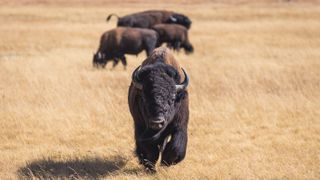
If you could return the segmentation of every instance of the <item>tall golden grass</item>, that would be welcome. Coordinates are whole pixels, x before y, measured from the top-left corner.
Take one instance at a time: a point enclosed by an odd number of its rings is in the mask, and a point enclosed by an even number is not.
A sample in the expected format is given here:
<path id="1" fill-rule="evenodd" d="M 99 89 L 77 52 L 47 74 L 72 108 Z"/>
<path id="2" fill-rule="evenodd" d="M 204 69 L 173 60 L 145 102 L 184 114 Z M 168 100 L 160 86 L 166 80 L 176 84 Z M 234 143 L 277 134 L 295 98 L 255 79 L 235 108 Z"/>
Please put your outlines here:
<path id="1" fill-rule="evenodd" d="M 271 3 L 245 3 L 240 5 L 208 2 L 179 4 L 157 3 L 109 3 L 94 5 L 89 3 L 65 5 L 27 2 L 15 6 L 11 2 L 0 6 L 0 179 L 31 178 L 54 178 L 167 179 L 320 179 L 320 6 L 316 3 L 302 3 L 275 1 Z M 186 159 L 178 165 L 168 168 L 158 167 L 158 173 L 154 175 L 146 174 L 134 155 L 133 123 L 127 106 L 127 93 L 132 70 L 140 64 L 145 57 L 144 53 L 137 56 L 128 56 L 128 67 L 125 71 L 120 63 L 113 71 L 110 63 L 105 70 L 92 69 L 92 55 L 97 49 L 100 35 L 105 31 L 115 26 L 115 21 L 105 22 L 106 15 L 113 12 L 123 15 L 146 9 L 171 9 L 188 15 L 194 21 L 189 36 L 195 48 L 195 54 L 188 56 L 178 52 L 174 54 L 190 75 L 190 110 L 189 139 Z"/>

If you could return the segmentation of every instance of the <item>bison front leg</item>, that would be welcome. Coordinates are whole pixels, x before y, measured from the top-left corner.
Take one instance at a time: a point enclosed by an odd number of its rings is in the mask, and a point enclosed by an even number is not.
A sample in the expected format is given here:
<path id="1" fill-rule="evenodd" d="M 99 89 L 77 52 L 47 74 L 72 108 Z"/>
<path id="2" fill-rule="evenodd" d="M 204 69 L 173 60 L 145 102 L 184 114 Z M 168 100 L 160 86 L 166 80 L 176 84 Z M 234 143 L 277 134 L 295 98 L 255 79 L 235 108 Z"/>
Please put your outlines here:
<path id="1" fill-rule="evenodd" d="M 113 67 L 114 69 L 117 64 L 118 64 L 119 60 L 118 58 L 114 58 L 113 61 Z"/>
<path id="2" fill-rule="evenodd" d="M 121 61 L 124 67 L 124 70 L 126 70 L 127 63 L 126 58 L 127 57 L 123 56 L 121 57 Z"/>
<path id="3" fill-rule="evenodd" d="M 103 68 L 105 68 L 107 64 L 107 60 L 105 60 L 101 63 L 100 64 L 99 66 Z"/>
<path id="4" fill-rule="evenodd" d="M 107 63 L 102 63 L 101 66 L 103 68 L 105 68 Z"/>
<path id="5" fill-rule="evenodd" d="M 173 49 L 174 49 L 174 50 L 179 52 L 181 47 L 181 42 L 179 41 L 175 41 Z"/>
<path id="6" fill-rule="evenodd" d="M 146 169 L 151 172 L 156 172 L 155 165 L 159 157 L 159 149 L 157 145 L 155 144 L 151 144 L 147 143 L 137 142 L 136 152 L 139 159 L 140 164 L 143 164 Z"/>
<path id="7" fill-rule="evenodd" d="M 139 160 L 140 164 L 143 164 L 145 168 L 151 172 L 155 172 L 155 165 L 159 157 L 159 149 L 156 143 L 142 141 L 140 138 L 146 133 L 145 128 L 137 123 L 135 123 L 135 134 L 136 150 L 136 154 Z"/>
<path id="8" fill-rule="evenodd" d="M 161 164 L 167 166 L 173 165 L 178 163 L 184 159 L 186 153 L 187 141 L 187 131 L 182 129 L 180 130 L 176 130 L 172 135 L 171 139 L 166 146 L 162 154 Z"/>

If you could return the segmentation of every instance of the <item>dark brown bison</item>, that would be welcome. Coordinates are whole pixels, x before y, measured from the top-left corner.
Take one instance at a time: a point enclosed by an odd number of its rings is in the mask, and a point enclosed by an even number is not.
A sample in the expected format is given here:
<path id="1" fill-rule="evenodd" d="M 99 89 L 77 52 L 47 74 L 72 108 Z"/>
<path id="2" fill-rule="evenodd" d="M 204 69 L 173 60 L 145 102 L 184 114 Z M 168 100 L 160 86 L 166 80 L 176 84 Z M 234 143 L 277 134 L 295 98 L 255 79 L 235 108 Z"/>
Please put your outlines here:
<path id="1" fill-rule="evenodd" d="M 148 29 L 134 28 L 119 27 L 114 29 L 113 29 L 106 32 L 101 36 L 99 49 L 94 55 L 93 60 L 93 64 L 95 68 L 100 66 L 105 67 L 107 62 L 113 60 L 113 67 L 115 67 L 120 59 L 125 68 L 126 68 L 127 63 L 126 59 L 125 54 L 132 54 L 136 55 L 145 50 L 148 57 L 156 47 L 157 41 L 157 37 L 158 37 L 157 33 L 153 30 Z"/>
<path id="2" fill-rule="evenodd" d="M 132 82 L 129 88 L 128 99 L 130 111 L 134 121 L 136 149 L 136 153 L 139 159 L 140 163 L 144 165 L 146 169 L 155 172 L 155 164 L 159 158 L 159 154 L 162 153 L 161 160 L 161 164 L 168 166 L 178 163 L 183 160 L 186 154 L 187 142 L 187 130 L 189 114 L 188 95 L 187 87 L 189 82 L 188 76 L 175 59 L 169 49 L 161 47 L 154 50 L 152 54 L 132 73 Z M 169 142 L 166 140 L 170 137 Z"/>
<path id="3" fill-rule="evenodd" d="M 153 27 L 153 29 L 158 32 L 159 37 L 158 42 L 158 46 L 162 44 L 163 43 L 167 43 L 167 44 L 169 48 L 173 48 L 175 50 L 180 50 L 180 48 L 183 48 L 187 54 L 190 53 L 191 53 L 195 50 L 189 40 L 188 35 L 188 30 L 184 27 L 180 25 L 172 24 L 158 24 Z"/>
<path id="4" fill-rule="evenodd" d="M 190 19 L 186 16 L 182 14 L 176 13 L 171 11 L 159 10 L 148 10 L 150 11 L 145 11 L 127 15 L 122 17 L 120 17 L 114 13 L 109 15 L 107 18 L 107 22 L 108 21 L 110 20 L 112 16 L 117 16 L 118 20 L 117 26 L 136 27 L 143 28 L 150 28 L 157 24 L 164 23 L 175 24 L 179 24 L 189 29 L 192 23 Z"/>

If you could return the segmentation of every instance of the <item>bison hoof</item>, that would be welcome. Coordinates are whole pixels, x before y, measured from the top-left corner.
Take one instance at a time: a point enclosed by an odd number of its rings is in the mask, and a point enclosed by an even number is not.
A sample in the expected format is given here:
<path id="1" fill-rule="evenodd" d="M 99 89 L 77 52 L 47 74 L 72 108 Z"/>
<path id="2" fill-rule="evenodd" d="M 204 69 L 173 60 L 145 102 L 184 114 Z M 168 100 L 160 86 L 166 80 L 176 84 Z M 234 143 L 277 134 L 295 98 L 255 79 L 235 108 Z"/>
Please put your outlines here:
<path id="1" fill-rule="evenodd" d="M 161 161 L 161 165 L 164 166 L 168 166 L 175 165 L 184 159 L 184 155 L 183 154 L 172 151 L 170 152 L 168 152 L 164 153 Z"/>
<path id="2" fill-rule="evenodd" d="M 144 158 L 142 163 L 148 173 L 155 173 L 156 172 L 155 165 L 155 164 L 146 159 L 145 160 Z"/>
<path id="3" fill-rule="evenodd" d="M 150 174 L 153 174 L 157 172 L 155 168 L 155 167 L 150 168 L 152 167 L 145 167 L 146 172 Z"/>
<path id="4" fill-rule="evenodd" d="M 165 166 L 170 167 L 168 166 L 174 165 L 177 163 L 175 162 L 170 162 L 162 161 L 161 164 L 161 166 Z"/>

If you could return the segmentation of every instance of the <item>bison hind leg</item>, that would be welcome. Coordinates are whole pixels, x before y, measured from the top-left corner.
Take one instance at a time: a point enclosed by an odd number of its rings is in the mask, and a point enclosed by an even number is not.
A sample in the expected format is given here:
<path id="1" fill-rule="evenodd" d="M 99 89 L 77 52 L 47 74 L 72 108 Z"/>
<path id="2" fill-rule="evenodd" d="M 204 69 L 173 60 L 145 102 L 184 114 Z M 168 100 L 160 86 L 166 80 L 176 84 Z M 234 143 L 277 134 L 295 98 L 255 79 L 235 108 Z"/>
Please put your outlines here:
<path id="1" fill-rule="evenodd" d="M 113 61 L 113 67 L 111 68 L 115 68 L 115 66 L 119 63 L 119 59 L 118 58 L 114 58 Z"/>

